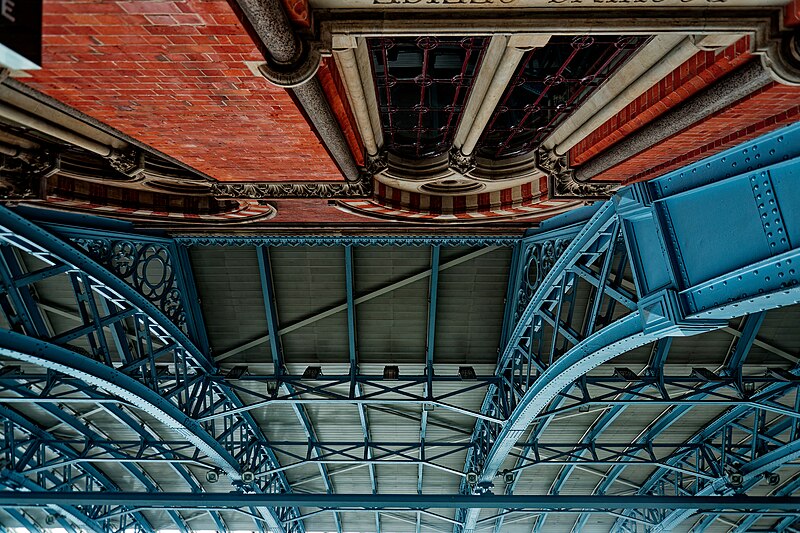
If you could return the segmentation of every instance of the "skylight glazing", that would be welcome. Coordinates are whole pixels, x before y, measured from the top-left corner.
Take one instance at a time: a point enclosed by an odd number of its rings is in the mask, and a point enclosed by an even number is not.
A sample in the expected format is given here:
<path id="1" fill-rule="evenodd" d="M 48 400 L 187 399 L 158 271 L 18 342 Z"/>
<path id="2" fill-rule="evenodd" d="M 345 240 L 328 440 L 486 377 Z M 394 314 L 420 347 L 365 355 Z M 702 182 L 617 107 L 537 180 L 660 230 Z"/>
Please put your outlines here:
<path id="1" fill-rule="evenodd" d="M 413 38 L 371 38 L 367 40 L 370 53 L 386 147 L 392 153 L 407 158 L 416 159 L 440 155 L 449 150 L 489 40 L 487 37 L 430 37 Z"/>

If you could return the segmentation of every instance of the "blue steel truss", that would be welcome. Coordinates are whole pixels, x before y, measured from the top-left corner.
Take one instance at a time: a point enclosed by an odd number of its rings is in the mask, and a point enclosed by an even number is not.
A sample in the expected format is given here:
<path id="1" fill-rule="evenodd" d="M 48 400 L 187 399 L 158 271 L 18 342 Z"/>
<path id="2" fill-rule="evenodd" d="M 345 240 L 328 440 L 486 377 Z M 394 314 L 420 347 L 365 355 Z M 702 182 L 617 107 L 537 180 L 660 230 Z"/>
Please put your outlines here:
<path id="1" fill-rule="evenodd" d="M 752 315 L 724 374 L 733 377 L 731 391 L 748 400 L 755 392 L 741 383 L 741 366 L 766 310 L 800 301 L 798 262 L 800 254 L 800 219 L 794 206 L 800 205 L 800 181 L 796 173 L 800 162 L 800 127 L 794 125 L 655 180 L 626 187 L 611 200 L 599 206 L 586 224 L 543 227 L 521 243 L 515 281 L 517 288 L 506 315 L 512 322 L 494 375 L 502 381 L 489 387 L 481 412 L 507 421 L 501 425 L 477 420 L 472 439 L 482 444 L 468 454 L 464 471 L 474 473 L 473 483 L 462 482 L 462 493 L 479 493 L 488 489 L 517 443 L 527 435 L 526 444 L 534 446 L 558 409 L 581 398 L 581 381 L 591 369 L 637 347 L 657 342 L 648 372 L 655 378 L 624 393 L 620 398 L 627 401 L 647 388 L 665 400 L 666 390 L 660 381 L 670 337 L 696 334 L 726 327 L 730 318 Z M 741 468 L 746 481 L 795 458 L 795 434 L 791 440 L 767 452 L 754 444 L 750 459 Z M 604 415 L 583 440 L 585 449 L 625 409 L 622 403 Z M 473 532 L 478 521 L 479 509 L 462 509 L 456 516 L 462 524 L 453 529 Z M 675 512 L 652 524 L 655 530 L 670 529 L 692 513 Z M 593 287 L 587 309 L 576 309 L 575 299 L 579 282 Z M 681 469 L 663 466 L 639 492 L 648 495 L 658 484 L 655 480 Z M 710 484 L 697 482 L 698 490 L 712 491 L 727 479 L 722 469 Z M 556 495 L 572 469 L 567 465 L 550 491 Z M 767 410 L 750 404 L 730 408 L 764 416 Z M 691 408 L 691 403 L 674 409 L 675 419 Z M 597 490 L 601 494 L 615 479 L 609 475 Z M 522 454 L 512 475 L 528 462 L 527 454 Z M 622 283 L 624 272 L 631 272 L 633 284 Z M 547 513 L 537 520 L 535 531 L 541 531 Z M 688 393 L 694 398 L 708 396 L 703 391 Z M 513 493 L 516 479 L 507 485 L 506 492 Z M 706 459 L 719 465 L 719 453 Z M 621 459 L 616 476 L 630 459 Z M 503 517 L 498 517 L 494 526 L 499 532 Z M 577 532 L 585 522 L 585 514 L 576 525 Z M 787 416 L 791 424 L 797 424 L 797 417 Z"/>
<path id="2" fill-rule="evenodd" d="M 2 490 L 54 493 L 120 492 L 120 487 L 104 472 L 103 463 L 120 464 L 144 492 L 161 492 L 143 467 L 152 461 L 169 465 L 192 493 L 204 490 L 195 469 L 219 476 L 241 494 L 293 495 L 285 470 L 312 464 L 319 472 L 329 498 L 337 497 L 327 469 L 330 464 L 367 465 L 374 495 L 380 494 L 375 467 L 381 463 L 415 465 L 418 473 L 416 497 L 422 497 L 425 467 L 460 476 L 462 496 L 485 494 L 502 474 L 506 495 L 512 495 L 522 475 L 545 464 L 562 468 L 549 490 L 557 496 L 577 467 L 611 467 L 594 491 L 604 497 L 628 466 L 653 466 L 653 473 L 637 490 L 637 496 L 741 496 L 784 464 L 800 457 L 800 368 L 746 376 L 742 370 L 767 310 L 800 302 L 800 211 L 800 126 L 792 126 L 653 181 L 624 188 L 611 200 L 553 219 L 523 237 L 202 236 L 160 237 L 114 229 L 37 223 L 0 206 L 0 303 L 5 329 L 0 329 L 0 355 L 20 362 L 0 369 L 0 419 L 4 422 Z M 355 245 L 422 245 L 431 247 L 425 373 L 386 381 L 359 372 L 353 268 Z M 494 375 L 473 377 L 457 390 L 437 396 L 435 383 L 459 378 L 433 375 L 440 246 L 514 246 L 501 348 Z M 269 247 L 299 245 L 344 246 L 350 373 L 307 379 L 287 373 L 284 363 Z M 257 246 L 273 373 L 266 375 L 224 376 L 211 358 L 186 247 L 212 245 Z M 427 409 L 421 411 L 418 441 L 378 443 L 372 439 L 365 405 L 382 404 L 433 405 L 477 419 L 469 442 L 433 441 L 427 438 Z M 690 376 L 669 375 L 664 366 L 674 337 L 724 329 L 734 317 L 746 317 L 722 369 L 695 369 Z M 74 504 L 65 499 L 53 520 L 68 530 L 152 532 L 154 528 L 137 505 Z M 304 405 L 316 403 L 357 405 L 364 440 L 320 441 Z M 687 520 L 697 510 L 686 508 L 637 510 L 628 506 L 617 512 L 613 531 L 666 531 Z M 270 403 L 290 404 L 308 440 L 301 442 L 268 440 L 249 412 Z M 634 442 L 618 443 L 603 434 L 633 404 L 662 405 L 668 411 Z M 554 416 L 595 406 L 609 406 L 578 442 L 552 442 L 543 437 Z M 56 331 L 35 288 L 58 277 L 71 290 L 74 327 Z M 251 508 L 246 512 L 260 531 L 302 533 L 304 516 L 296 505 Z M 666 442 L 661 436 L 697 405 L 721 405 L 726 410 L 687 442 Z M 624 352 L 652 343 L 649 365 L 639 374 L 619 366 L 611 378 L 586 374 Z M 72 407 L 89 403 L 104 410 L 136 437 L 120 440 L 84 422 Z M 452 522 L 457 533 L 492 523 L 498 533 L 513 509 L 479 520 L 480 506 L 458 510 Z M 47 416 L 82 436 L 72 440 L 58 437 L 15 406 L 35 403 Z M 459 393 L 488 389 L 479 413 L 458 406 Z M 467 451 L 464 471 L 456 471 L 437 462 Z M 795 495 L 800 479 L 791 479 L 774 491 L 775 497 Z M 694 529 L 702 532 L 718 515 L 709 505 Z M 180 509 L 165 507 L 177 529 L 187 531 Z M 24 527 L 38 528 L 22 510 L 8 510 Z M 206 511 L 220 531 L 227 529 L 219 508 Z M 533 531 L 547 531 L 548 512 L 539 513 Z M 435 516 L 416 505 L 413 523 L 420 532 L 422 516 Z M 753 512 L 737 526 L 743 531 L 763 515 Z M 157 434 L 141 422 L 153 418 L 166 429 Z M 331 507 L 337 531 L 342 531 L 341 509 Z M 580 514 L 572 530 L 581 531 L 589 512 Z M 788 516 L 777 525 L 779 531 L 792 526 Z M 380 513 L 370 508 L 381 531 Z M 408 392 L 422 383 L 423 394 Z M 392 509 L 405 507 L 399 496 Z M 291 451 L 306 445 L 306 455 Z"/>

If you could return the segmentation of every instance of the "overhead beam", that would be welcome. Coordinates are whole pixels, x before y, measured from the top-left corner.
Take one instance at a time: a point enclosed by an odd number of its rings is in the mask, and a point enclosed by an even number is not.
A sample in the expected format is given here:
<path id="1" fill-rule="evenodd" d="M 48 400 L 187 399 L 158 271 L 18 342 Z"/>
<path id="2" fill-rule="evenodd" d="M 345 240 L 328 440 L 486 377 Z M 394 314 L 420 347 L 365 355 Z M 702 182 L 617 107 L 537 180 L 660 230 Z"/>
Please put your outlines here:
<path id="1" fill-rule="evenodd" d="M 464 507 L 486 509 L 533 509 L 592 510 L 600 511 L 626 509 L 695 509 L 709 511 L 796 511 L 800 506 L 800 497 L 723 496 L 609 496 L 575 495 L 521 496 L 491 495 L 474 496 L 458 494 L 448 495 L 388 494 L 307 494 L 209 493 L 199 494 L 170 492 L 154 493 L 130 492 L 60 492 L 36 493 L 17 491 L 0 491 L 0 507 L 13 508 L 49 505 L 111 505 L 144 506 L 162 509 L 176 508 L 189 509 L 259 507 L 318 507 L 330 509 L 364 508 L 371 509 L 394 508 L 427 509 L 451 509 Z"/>
<path id="2" fill-rule="evenodd" d="M 346 245 L 344 249 L 345 267 L 345 286 L 347 309 L 348 350 L 350 369 L 350 397 L 361 396 L 363 392 L 360 384 L 355 380 L 358 373 L 358 357 L 355 297 L 354 261 L 352 245 Z M 374 466 L 372 449 L 367 445 L 365 449 L 365 457 L 367 461 L 372 493 L 377 494 L 378 490 L 376 474 Z M 369 443 L 372 439 L 366 410 L 364 404 L 357 404 L 359 418 L 365 443 Z M 376 512 L 375 517 L 376 532 L 381 533 L 381 525 L 380 514 Z"/>

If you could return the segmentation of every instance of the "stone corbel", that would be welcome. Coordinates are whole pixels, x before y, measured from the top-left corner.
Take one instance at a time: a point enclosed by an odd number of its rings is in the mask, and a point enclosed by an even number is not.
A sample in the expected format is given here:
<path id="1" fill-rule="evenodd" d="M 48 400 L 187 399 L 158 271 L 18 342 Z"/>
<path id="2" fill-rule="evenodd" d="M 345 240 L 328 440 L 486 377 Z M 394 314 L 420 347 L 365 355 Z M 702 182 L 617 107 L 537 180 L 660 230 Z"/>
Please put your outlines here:
<path id="1" fill-rule="evenodd" d="M 460 149 L 454 146 L 450 151 L 448 155 L 448 166 L 454 171 L 462 175 L 466 175 L 476 167 L 476 161 L 474 155 L 466 155 L 462 153 Z"/>
<path id="2" fill-rule="evenodd" d="M 552 150 L 541 148 L 536 152 L 536 167 L 548 176 L 548 194 L 551 199 L 607 200 L 620 184 L 615 182 L 581 182 L 576 179 L 574 169 L 570 168 L 567 155 L 558 155 Z"/>
<path id="3" fill-rule="evenodd" d="M 293 88 L 305 84 L 315 76 L 319 68 L 322 57 L 322 44 L 317 41 L 311 41 L 304 38 L 299 38 L 300 46 L 300 54 L 297 60 L 288 64 L 276 62 L 269 54 L 265 58 L 266 62 L 258 67 L 260 72 L 268 81 L 277 86 L 285 88 Z"/>
<path id="4" fill-rule="evenodd" d="M 292 88 L 303 84 L 312 79 L 318 68 L 320 60 L 320 46 L 297 32 L 292 26 L 279 0 L 236 0 L 237 4 L 264 46 L 266 63 L 260 70 L 264 77 L 276 85 L 286 88 Z"/>
<path id="5" fill-rule="evenodd" d="M 106 158 L 112 168 L 125 175 L 133 179 L 140 179 L 145 169 L 145 156 L 144 152 L 133 149 L 128 150 L 113 150 Z"/>
<path id="6" fill-rule="evenodd" d="M 46 195 L 47 179 L 59 172 L 61 160 L 59 155 L 44 151 L 36 153 L 20 150 L 15 154 L 7 154 L 5 150 L 0 155 L 0 199 L 6 200 L 29 199 L 44 199 Z"/>
<path id="7" fill-rule="evenodd" d="M 389 164 L 388 159 L 388 155 L 387 150 L 383 149 L 374 155 L 367 155 L 366 162 L 366 172 L 371 175 L 375 175 L 388 168 Z"/>

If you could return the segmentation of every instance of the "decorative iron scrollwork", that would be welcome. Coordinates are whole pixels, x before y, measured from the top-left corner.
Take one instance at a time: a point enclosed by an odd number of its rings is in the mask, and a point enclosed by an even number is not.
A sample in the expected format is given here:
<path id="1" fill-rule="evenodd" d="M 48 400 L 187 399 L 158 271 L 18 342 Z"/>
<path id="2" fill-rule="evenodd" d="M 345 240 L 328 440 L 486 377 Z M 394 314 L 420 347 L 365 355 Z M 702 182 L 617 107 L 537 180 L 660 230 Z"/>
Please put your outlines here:
<path id="1" fill-rule="evenodd" d="M 74 242 L 96 260 L 125 281 L 160 309 L 168 318 L 185 332 L 187 331 L 185 311 L 182 294 L 179 288 L 169 249 L 160 243 L 135 242 L 134 241 L 96 238 L 76 238 Z"/>
<path id="2" fill-rule="evenodd" d="M 534 244 L 529 247 L 525 257 L 523 273 L 518 289 L 517 300 L 517 306 L 515 310 L 515 322 L 525 309 L 547 274 L 553 267 L 556 261 L 563 253 L 571 241 L 571 238 L 561 238 Z"/>

